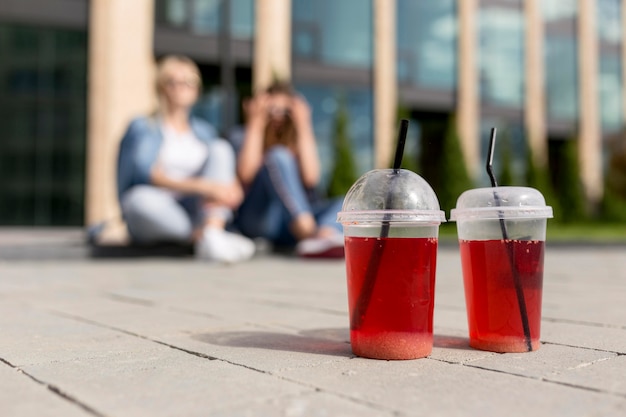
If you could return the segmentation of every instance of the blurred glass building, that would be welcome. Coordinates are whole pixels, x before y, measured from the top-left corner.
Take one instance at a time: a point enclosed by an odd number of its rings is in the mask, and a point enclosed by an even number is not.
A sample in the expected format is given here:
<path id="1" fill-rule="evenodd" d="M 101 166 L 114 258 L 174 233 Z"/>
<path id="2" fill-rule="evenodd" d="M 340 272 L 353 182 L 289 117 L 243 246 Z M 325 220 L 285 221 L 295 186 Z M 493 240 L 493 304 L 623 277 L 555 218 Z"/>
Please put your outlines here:
<path id="1" fill-rule="evenodd" d="M 349 134 L 358 168 L 361 172 L 390 162 L 398 113 L 412 120 L 407 151 L 426 175 L 436 163 L 445 131 L 454 122 L 471 176 L 480 184 L 489 129 L 496 125 L 508 138 L 513 151 L 513 171 L 521 177 L 529 148 L 536 163 L 558 170 L 558 164 L 548 165 L 567 140 L 579 141 L 581 177 L 589 201 L 599 200 L 603 185 L 603 140 L 622 130 L 625 119 L 624 1 L 620 0 L 110 0 L 2 0 L 0 8 L 0 225 L 84 225 L 114 218 L 118 211 L 115 199 L 114 166 L 118 142 L 130 118 L 154 109 L 153 58 L 169 54 L 187 54 L 200 65 L 205 90 L 194 112 L 212 122 L 224 136 L 235 137 L 243 122 L 240 101 L 276 77 L 290 79 L 310 103 L 326 182 L 333 167 L 333 136 L 336 113 L 342 105 L 349 116 Z"/>

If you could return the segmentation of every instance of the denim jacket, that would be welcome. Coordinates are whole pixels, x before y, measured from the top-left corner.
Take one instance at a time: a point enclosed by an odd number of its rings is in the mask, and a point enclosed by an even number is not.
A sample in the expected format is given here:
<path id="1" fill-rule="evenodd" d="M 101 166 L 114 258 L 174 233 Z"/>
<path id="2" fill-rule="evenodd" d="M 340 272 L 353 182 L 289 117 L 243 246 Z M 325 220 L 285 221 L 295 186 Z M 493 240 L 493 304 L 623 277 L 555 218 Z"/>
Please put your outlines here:
<path id="1" fill-rule="evenodd" d="M 159 121 L 154 117 L 140 117 L 131 121 L 129 126 L 121 141 L 118 157 L 117 168 L 117 188 L 119 201 L 126 191 L 135 185 L 150 184 L 150 175 L 152 167 L 157 159 L 163 139 Z M 198 139 L 208 144 L 217 137 L 216 131 L 207 121 L 191 116 L 190 121 L 191 129 Z"/>

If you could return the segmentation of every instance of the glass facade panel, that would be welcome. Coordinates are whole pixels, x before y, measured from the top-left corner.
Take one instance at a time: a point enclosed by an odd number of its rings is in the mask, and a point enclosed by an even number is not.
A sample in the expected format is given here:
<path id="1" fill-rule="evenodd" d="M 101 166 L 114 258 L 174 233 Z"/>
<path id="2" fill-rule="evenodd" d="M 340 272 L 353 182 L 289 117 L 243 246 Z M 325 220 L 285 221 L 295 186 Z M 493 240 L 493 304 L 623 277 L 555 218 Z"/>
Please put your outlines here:
<path id="1" fill-rule="evenodd" d="M 191 29 L 194 33 L 205 34 L 218 34 L 221 28 L 221 21 L 220 17 L 222 0 L 194 0 L 192 2 L 193 12 L 191 16 Z"/>
<path id="2" fill-rule="evenodd" d="M 317 140 L 322 167 L 322 177 L 320 187 L 325 190 L 336 161 L 333 148 L 335 123 L 338 109 L 343 105 L 348 115 L 348 128 L 358 174 L 373 168 L 373 95 L 371 82 L 373 37 L 373 2 L 357 0 L 320 0 L 316 1 L 302 0 L 292 0 L 292 54 L 295 64 L 293 76 L 295 88 L 305 96 L 311 107 L 313 125 Z M 311 63 L 325 69 L 317 73 L 308 70 L 304 79 L 298 71 L 302 63 Z M 341 82 L 349 79 L 349 83 Z"/>
<path id="3" fill-rule="evenodd" d="M 457 25 L 455 8 L 456 0 L 440 0 L 435 2 L 430 0 L 397 0 L 397 36 L 398 56 L 397 60 L 398 78 L 401 82 L 422 86 L 428 88 L 451 90 L 456 86 L 456 64 L 457 48 L 456 43 Z"/>
<path id="4" fill-rule="evenodd" d="M 622 99 L 621 95 L 622 87 L 622 78 L 621 73 L 622 69 L 620 55 L 606 55 L 600 56 L 599 71 L 600 109 L 602 128 L 608 131 L 616 131 L 620 129 L 623 123 L 622 108 Z"/>
<path id="5" fill-rule="evenodd" d="M 292 5 L 293 26 L 293 52 L 295 58 L 308 59 L 331 65 L 361 68 L 370 68 L 372 59 L 372 1 L 365 2 L 361 0 L 320 0 L 316 1 L 304 0 L 293 0 Z"/>
<path id="6" fill-rule="evenodd" d="M 254 36 L 254 12 L 255 8 L 254 6 L 255 0 L 231 0 L 231 35 L 236 38 L 247 39 L 252 39 Z"/>
<path id="7" fill-rule="evenodd" d="M 184 29 L 198 34 L 217 35 L 223 27 L 221 16 L 223 4 L 228 1 L 230 5 L 230 33 L 232 37 L 244 39 L 252 39 L 254 32 L 254 0 L 156 0 L 156 19 L 158 24 L 170 27 Z"/>
<path id="8" fill-rule="evenodd" d="M 163 4 L 161 5 L 157 4 L 158 10 L 162 10 L 162 23 L 166 23 L 168 26 L 179 27 L 184 27 L 187 22 L 189 13 L 187 0 L 166 0 L 158 2 Z"/>
<path id="9" fill-rule="evenodd" d="M 623 54 L 622 43 L 622 33 L 621 16 L 623 4 L 621 0 L 597 0 L 597 26 L 600 56 L 598 68 L 599 98 L 602 128 L 606 132 L 615 132 L 622 128 L 624 122 L 622 112 L 623 101 L 622 94 L 622 63 L 621 54 Z"/>
<path id="10" fill-rule="evenodd" d="M 597 0 L 597 11 L 596 15 L 599 40 L 615 44 L 620 44 L 621 42 L 622 31 L 621 18 L 621 0 Z"/>
<path id="11" fill-rule="evenodd" d="M 0 118 L 3 122 L 3 135 L 0 146 L 0 225 L 83 225 L 84 196 L 86 117 L 86 76 L 87 36 L 83 30 L 59 30 L 0 23 Z"/>
<path id="12" fill-rule="evenodd" d="M 578 11 L 577 0 L 545 0 L 540 2 L 545 23 L 545 42 L 544 46 L 547 114 L 549 120 L 574 121 L 578 119 L 578 55 L 577 51 L 578 47 L 576 21 Z"/>
<path id="13" fill-rule="evenodd" d="M 524 65 L 524 25 L 521 2 L 517 1 L 518 8 L 508 7 L 492 7 L 482 8 L 480 12 L 480 89 L 483 100 L 489 103 L 510 107 L 519 108 L 523 106 Z"/>
<path id="14" fill-rule="evenodd" d="M 541 0 L 540 3 L 542 10 L 542 14 L 546 23 L 548 23 L 563 20 L 570 20 L 575 18 L 577 13 L 577 0 Z"/>
<path id="15" fill-rule="evenodd" d="M 372 114 L 373 98 L 371 88 L 346 87 L 338 85 L 319 85 L 308 83 L 298 83 L 295 87 L 306 99 L 311 107 L 314 129 L 318 145 L 318 150 L 322 164 L 322 175 L 321 186 L 325 188 L 334 165 L 333 143 L 335 123 L 337 110 L 340 105 L 345 105 L 348 115 L 348 133 L 350 137 L 355 161 L 359 174 L 373 168 L 372 136 L 373 126 Z"/>
<path id="16" fill-rule="evenodd" d="M 558 119 L 573 120 L 577 119 L 578 111 L 577 56 L 577 43 L 573 37 L 565 36 L 555 36 L 547 36 L 546 49 L 546 65 L 547 91 L 547 107 L 548 117 Z"/>

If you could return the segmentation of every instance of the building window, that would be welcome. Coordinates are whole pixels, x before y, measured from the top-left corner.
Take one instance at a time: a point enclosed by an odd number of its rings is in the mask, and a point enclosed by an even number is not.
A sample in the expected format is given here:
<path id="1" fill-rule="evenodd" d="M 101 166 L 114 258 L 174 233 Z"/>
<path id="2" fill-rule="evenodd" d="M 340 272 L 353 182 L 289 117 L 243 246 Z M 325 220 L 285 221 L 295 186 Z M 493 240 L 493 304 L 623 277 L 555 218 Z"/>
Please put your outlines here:
<path id="1" fill-rule="evenodd" d="M 607 42 L 613 44 L 621 44 L 622 40 L 621 7 L 622 0 L 597 0 L 597 7 L 596 14 L 598 35 L 600 42 Z"/>
<path id="2" fill-rule="evenodd" d="M 224 21 L 222 15 L 225 6 L 229 6 L 229 16 L 228 22 L 230 36 L 239 39 L 252 39 L 254 34 L 254 0 L 156 0 L 156 20 L 158 25 L 183 30 L 202 35 L 217 35 L 224 27 Z"/>
<path id="3" fill-rule="evenodd" d="M 397 61 L 398 78 L 400 82 L 432 89 L 454 90 L 456 83 L 456 64 L 457 48 L 456 43 L 457 27 L 455 7 L 456 0 L 440 0 L 435 2 L 428 0 L 397 0 L 397 44 L 398 48 Z"/>
<path id="4" fill-rule="evenodd" d="M 50 29 L 10 24 L 0 24 L 0 51 L 4 51 L 0 63 L 0 118 L 3 122 L 3 136 L 0 143 L 0 225 L 83 225 L 86 119 L 86 72 L 87 36 L 84 30 Z"/>
<path id="5" fill-rule="evenodd" d="M 321 183 L 323 187 L 328 183 L 330 174 L 333 168 L 335 157 L 333 147 L 336 117 L 339 106 L 344 106 L 348 114 L 348 132 L 351 142 L 355 163 L 359 172 L 364 172 L 372 168 L 373 164 L 372 137 L 373 126 L 372 119 L 373 98 L 371 88 L 348 87 L 337 84 L 318 85 L 310 83 L 299 83 L 296 88 L 307 100 L 311 107 L 315 134 L 318 141 L 318 150 L 322 165 L 322 178 Z"/>
<path id="6" fill-rule="evenodd" d="M 621 15 L 622 0 L 597 0 L 597 21 L 596 25 L 598 34 L 600 58 L 598 68 L 599 98 L 602 129 L 606 133 L 613 133 L 620 130 L 623 126 L 622 99 L 622 58 L 623 53 Z"/>
<path id="7" fill-rule="evenodd" d="M 357 168 L 362 173 L 373 167 L 373 100 L 372 81 L 373 13 L 371 1 L 353 0 L 321 0 L 317 1 L 292 0 L 292 36 L 293 76 L 295 88 L 303 94 L 311 106 L 315 133 L 322 165 L 322 176 L 320 187 L 325 189 L 335 163 L 333 145 L 337 110 L 343 105 L 348 118 L 348 131 Z"/>
<path id="8" fill-rule="evenodd" d="M 482 98 L 486 103 L 515 108 L 523 108 L 524 60 L 524 21 L 520 1 L 509 1 L 506 7 L 497 5 L 480 8 L 480 89 Z"/>
<path id="9" fill-rule="evenodd" d="M 546 47 L 546 56 L 547 108 L 548 118 L 553 119 L 576 120 L 578 115 L 577 54 L 577 42 L 573 37 L 552 35 L 547 38 Z"/>
<path id="10" fill-rule="evenodd" d="M 622 87 L 622 73 L 621 57 L 616 54 L 604 54 L 600 56 L 599 69 L 599 77 L 598 79 L 600 95 L 600 107 L 601 121 L 603 130 L 610 132 L 614 132 L 619 130 L 623 127 L 622 104 L 622 99 L 621 95 Z"/>
<path id="11" fill-rule="evenodd" d="M 577 50 L 578 46 L 576 25 L 577 7 L 577 0 L 550 0 L 541 2 L 543 16 L 545 23 L 545 68 L 547 100 L 547 114 L 549 120 L 558 121 L 575 121 L 578 117 L 578 55 Z"/>
<path id="12" fill-rule="evenodd" d="M 330 65 L 361 68 L 370 68 L 372 58 L 372 3 L 359 0 L 344 0 L 340 1 L 330 0 L 293 0 L 292 4 L 293 24 L 293 51 L 295 59 L 305 59 L 317 61 Z"/>

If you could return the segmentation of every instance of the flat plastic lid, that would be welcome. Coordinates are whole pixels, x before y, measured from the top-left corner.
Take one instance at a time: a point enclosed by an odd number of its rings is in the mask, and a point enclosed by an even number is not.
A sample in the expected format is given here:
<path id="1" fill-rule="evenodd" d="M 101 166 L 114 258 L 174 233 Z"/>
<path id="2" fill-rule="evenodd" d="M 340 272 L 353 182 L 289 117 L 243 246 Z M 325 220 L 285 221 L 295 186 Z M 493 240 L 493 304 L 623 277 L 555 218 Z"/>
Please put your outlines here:
<path id="1" fill-rule="evenodd" d="M 502 186 L 504 187 L 495 187 L 474 189 L 466 191 L 460 195 L 457 201 L 456 208 L 451 210 L 450 221 L 472 219 L 533 218 L 553 218 L 552 208 L 546 205 L 544 197 L 537 189 L 526 187 Z"/>
<path id="2" fill-rule="evenodd" d="M 439 224 L 446 221 L 445 214 L 440 208 L 438 200 L 430 185 L 421 177 L 412 171 L 402 169 L 396 172 L 391 169 L 378 169 L 367 172 L 355 182 L 346 195 L 342 209 L 338 214 L 337 221 L 343 223 L 365 223 L 387 221 L 394 222 Z"/>

